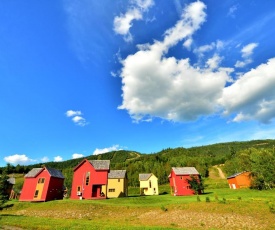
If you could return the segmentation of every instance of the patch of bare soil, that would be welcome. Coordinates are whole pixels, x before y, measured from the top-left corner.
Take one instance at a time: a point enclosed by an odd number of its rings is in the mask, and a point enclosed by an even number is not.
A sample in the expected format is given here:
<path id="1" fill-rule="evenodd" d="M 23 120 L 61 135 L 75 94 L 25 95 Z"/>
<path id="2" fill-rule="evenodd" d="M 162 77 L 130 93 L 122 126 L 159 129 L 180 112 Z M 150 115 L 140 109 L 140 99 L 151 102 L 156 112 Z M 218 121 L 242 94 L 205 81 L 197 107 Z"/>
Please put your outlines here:
<path id="1" fill-rule="evenodd" d="M 17 215 L 57 218 L 68 219 L 72 219 L 103 220 L 107 220 L 121 224 L 121 226 L 156 226 L 182 228 L 199 229 L 213 229 L 211 228 L 220 229 L 268 229 L 268 222 L 263 222 L 262 220 L 246 215 L 231 213 L 220 213 L 214 212 L 214 213 L 202 211 L 197 211 L 174 209 L 169 209 L 167 212 L 160 209 L 134 209 L 122 208 L 116 209 L 112 208 L 104 209 L 104 213 L 99 210 L 95 209 L 88 210 L 84 213 L 83 210 L 70 210 L 59 212 L 61 211 L 49 210 L 34 210 L 30 211 L 22 210 L 17 212 Z"/>

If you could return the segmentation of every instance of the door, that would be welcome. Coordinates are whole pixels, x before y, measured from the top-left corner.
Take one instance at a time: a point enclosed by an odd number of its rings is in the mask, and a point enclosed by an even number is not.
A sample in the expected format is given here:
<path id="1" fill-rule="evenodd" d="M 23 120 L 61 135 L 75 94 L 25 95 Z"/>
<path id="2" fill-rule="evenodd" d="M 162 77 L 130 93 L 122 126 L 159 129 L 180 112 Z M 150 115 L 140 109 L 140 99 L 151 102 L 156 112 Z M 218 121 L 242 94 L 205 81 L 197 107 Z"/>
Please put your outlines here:
<path id="1" fill-rule="evenodd" d="M 92 190 L 92 197 L 100 197 L 101 191 L 101 185 L 93 185 Z"/>
<path id="2" fill-rule="evenodd" d="M 39 178 L 37 183 L 34 195 L 34 198 L 32 199 L 37 200 L 41 200 L 41 198 L 45 182 L 45 178 Z"/>

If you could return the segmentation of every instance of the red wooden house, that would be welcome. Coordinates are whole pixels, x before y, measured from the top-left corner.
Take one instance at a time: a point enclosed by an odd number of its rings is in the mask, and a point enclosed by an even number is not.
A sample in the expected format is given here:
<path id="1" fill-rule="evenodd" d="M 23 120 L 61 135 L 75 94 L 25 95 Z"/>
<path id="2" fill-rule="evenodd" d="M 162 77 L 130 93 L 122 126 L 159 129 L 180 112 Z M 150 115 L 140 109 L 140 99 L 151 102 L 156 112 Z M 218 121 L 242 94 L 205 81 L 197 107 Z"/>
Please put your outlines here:
<path id="1" fill-rule="evenodd" d="M 85 159 L 77 165 L 74 169 L 74 173 L 73 177 L 71 193 L 71 199 L 93 199 L 106 198 L 107 191 L 108 175 L 110 164 L 110 160 L 89 160 Z"/>
<path id="2" fill-rule="evenodd" d="M 170 186 L 171 190 L 171 194 L 175 196 L 192 195 L 196 194 L 195 193 L 194 190 L 192 190 L 190 185 L 188 181 L 192 179 L 192 177 L 197 178 L 195 179 L 200 180 L 200 175 L 198 171 L 197 171 L 195 167 L 172 167 L 172 169 L 170 175 L 168 176 L 169 178 Z"/>
<path id="3" fill-rule="evenodd" d="M 44 167 L 42 168 L 34 168 L 25 175 L 25 179 L 19 201 L 47 201 L 59 199 L 63 199 L 63 190 L 64 178 L 63 174 L 59 170 L 51 168 Z"/>
<path id="4" fill-rule="evenodd" d="M 246 188 L 250 187 L 251 183 L 251 181 L 250 172 L 248 172 L 244 171 L 244 172 L 237 173 L 232 175 L 228 177 L 227 178 L 228 183 L 230 188 L 233 189 Z"/>

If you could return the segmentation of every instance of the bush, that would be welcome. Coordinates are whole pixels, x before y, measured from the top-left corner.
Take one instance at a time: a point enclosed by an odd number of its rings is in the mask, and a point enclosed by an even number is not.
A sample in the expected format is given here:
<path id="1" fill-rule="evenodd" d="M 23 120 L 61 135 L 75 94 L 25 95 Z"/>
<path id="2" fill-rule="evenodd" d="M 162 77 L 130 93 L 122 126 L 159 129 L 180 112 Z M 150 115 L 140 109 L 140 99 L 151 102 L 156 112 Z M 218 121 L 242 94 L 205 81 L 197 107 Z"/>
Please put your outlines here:
<path id="1" fill-rule="evenodd" d="M 168 210 L 163 204 L 161 207 L 161 210 L 165 211 L 164 212 L 168 211 Z"/>

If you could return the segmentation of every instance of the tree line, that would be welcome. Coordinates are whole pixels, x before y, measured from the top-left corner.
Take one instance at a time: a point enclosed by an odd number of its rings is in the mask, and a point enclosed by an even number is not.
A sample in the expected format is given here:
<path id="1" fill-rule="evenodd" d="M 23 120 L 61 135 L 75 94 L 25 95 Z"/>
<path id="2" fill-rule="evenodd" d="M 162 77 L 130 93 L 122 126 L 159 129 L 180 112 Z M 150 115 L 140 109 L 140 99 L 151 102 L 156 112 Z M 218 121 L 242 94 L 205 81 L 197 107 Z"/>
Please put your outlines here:
<path id="1" fill-rule="evenodd" d="M 203 178 L 207 178 L 209 173 L 209 168 L 215 165 L 224 164 L 225 172 L 229 175 L 243 171 L 251 171 L 253 175 L 253 187 L 259 189 L 274 188 L 275 169 L 274 150 L 275 140 L 258 140 L 254 141 L 222 143 L 204 146 L 189 148 L 167 148 L 157 153 L 147 154 L 143 154 L 133 151 L 129 151 L 123 150 L 110 152 L 99 155 L 84 157 L 89 160 L 111 160 L 110 170 L 127 169 L 128 182 L 129 186 L 136 187 L 140 186 L 138 178 L 140 173 L 154 173 L 158 178 L 159 184 L 167 184 L 169 175 L 172 167 L 196 167 Z M 45 166 L 61 170 L 65 178 L 65 184 L 70 194 L 70 189 L 72 184 L 73 170 L 84 158 L 79 158 L 61 162 L 48 162 L 44 164 L 37 164 L 26 166 L 16 166 L 8 165 L 7 168 L 8 173 L 27 173 L 30 169 Z"/>

